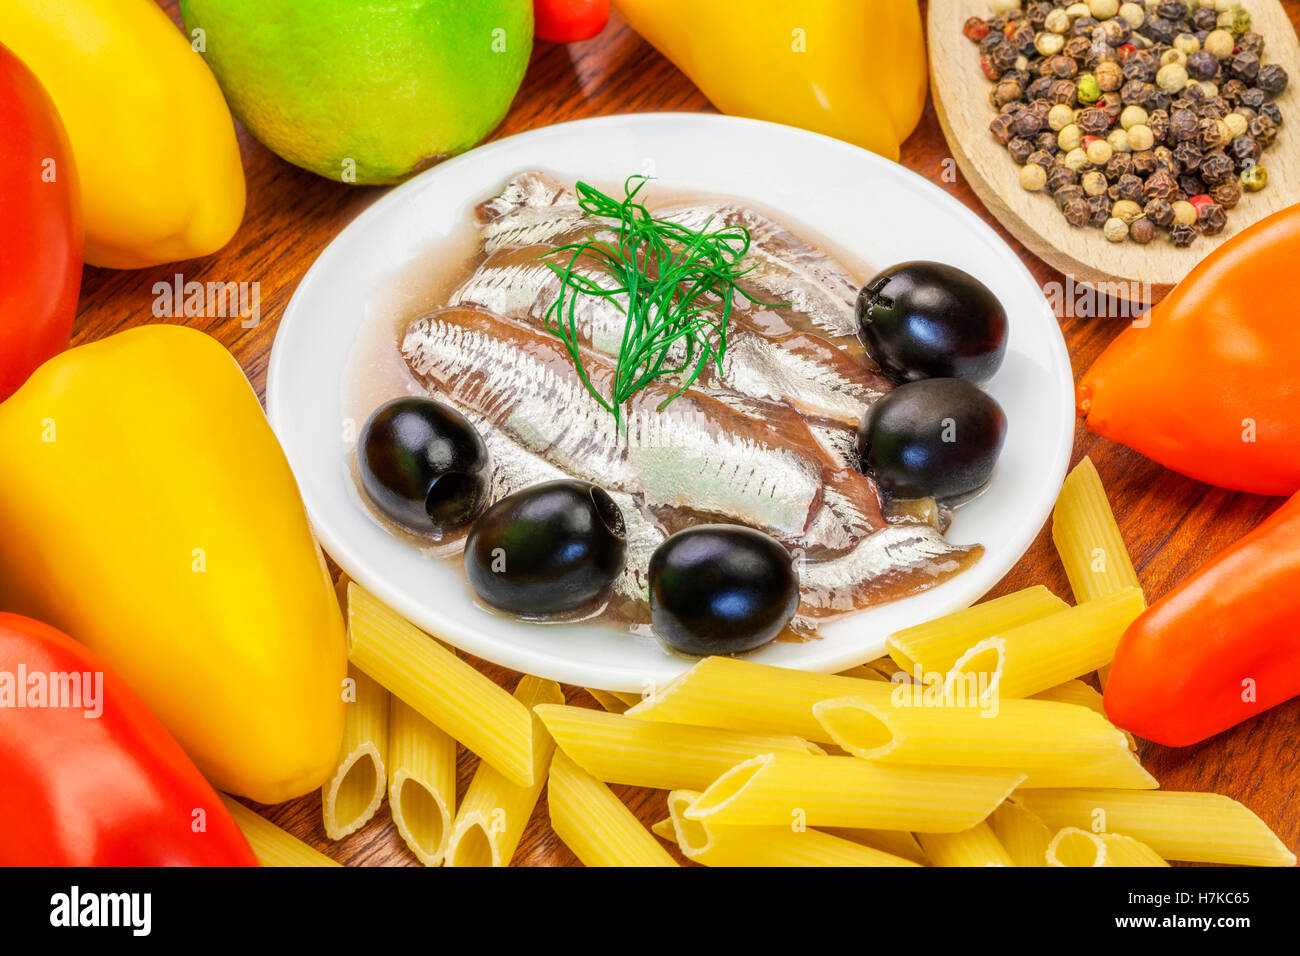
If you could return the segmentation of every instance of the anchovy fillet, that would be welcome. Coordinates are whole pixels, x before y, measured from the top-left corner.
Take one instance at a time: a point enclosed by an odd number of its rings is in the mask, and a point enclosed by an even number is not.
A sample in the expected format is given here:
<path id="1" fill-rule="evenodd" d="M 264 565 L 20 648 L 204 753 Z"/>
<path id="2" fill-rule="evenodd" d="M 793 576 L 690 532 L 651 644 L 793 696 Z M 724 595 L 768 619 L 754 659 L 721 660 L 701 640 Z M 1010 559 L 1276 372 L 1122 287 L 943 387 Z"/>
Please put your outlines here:
<path id="1" fill-rule="evenodd" d="M 810 439 L 805 443 L 781 435 L 704 394 L 689 390 L 661 410 L 657 407 L 673 393 L 667 385 L 649 385 L 625 404 L 625 433 L 618 432 L 610 415 L 585 389 L 574 370 L 573 361 L 558 339 L 479 311 L 449 307 L 416 320 L 408 330 L 401 348 L 410 368 L 431 388 L 477 411 L 524 446 L 571 475 L 642 496 L 650 508 L 677 508 L 744 521 L 792 542 L 802 540 L 821 503 L 828 478 L 821 451 Z M 599 392 L 608 394 L 613 368 L 595 353 L 582 354 L 584 367 Z"/>

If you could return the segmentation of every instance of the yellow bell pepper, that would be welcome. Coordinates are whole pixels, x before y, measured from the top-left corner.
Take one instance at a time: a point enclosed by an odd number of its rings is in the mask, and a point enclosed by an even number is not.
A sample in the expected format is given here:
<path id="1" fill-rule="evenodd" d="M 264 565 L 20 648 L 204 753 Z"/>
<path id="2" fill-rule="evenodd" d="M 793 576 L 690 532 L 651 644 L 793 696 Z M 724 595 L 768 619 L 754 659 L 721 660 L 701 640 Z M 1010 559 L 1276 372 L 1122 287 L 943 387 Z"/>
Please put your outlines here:
<path id="1" fill-rule="evenodd" d="M 634 29 L 687 74 L 721 112 L 800 127 L 851 142 L 897 161 L 901 144 L 917 125 L 924 107 L 927 83 L 925 46 L 918 0 L 744 0 L 613 0 L 616 9 Z"/>
<path id="2" fill-rule="evenodd" d="M 242 218 L 245 200 L 244 175 L 233 123 L 219 87 L 200 55 L 152 0 L 3 0 L 0 4 L 0 41 L 26 63 L 55 101 L 71 142 L 81 185 L 86 231 L 85 262 L 113 268 L 140 268 L 210 254 L 224 245 L 234 234 Z"/>
<path id="3" fill-rule="evenodd" d="M 341 613 L 287 462 L 239 365 L 215 339 L 193 329 L 162 325 L 137 328 L 65 352 L 44 364 L 0 409 L 0 609 L 42 619 L 85 643 L 129 683 L 218 789 L 273 804 L 313 790 L 325 780 L 337 756 L 343 730 L 346 648 Z"/>

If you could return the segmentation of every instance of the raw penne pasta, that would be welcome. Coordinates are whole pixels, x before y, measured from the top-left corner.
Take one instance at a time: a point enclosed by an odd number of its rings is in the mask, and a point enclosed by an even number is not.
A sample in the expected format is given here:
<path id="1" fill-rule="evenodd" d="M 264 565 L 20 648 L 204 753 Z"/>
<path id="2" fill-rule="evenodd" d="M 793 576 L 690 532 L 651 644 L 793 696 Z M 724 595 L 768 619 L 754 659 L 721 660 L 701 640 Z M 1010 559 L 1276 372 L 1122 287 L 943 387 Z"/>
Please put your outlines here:
<path id="1" fill-rule="evenodd" d="M 334 772 L 321 789 L 325 832 L 331 840 L 340 840 L 359 829 L 375 814 L 382 802 L 386 787 L 386 762 L 389 745 L 389 693 L 380 684 L 349 664 L 348 675 L 354 693 L 346 703 L 344 731 L 338 762 Z"/>
<path id="2" fill-rule="evenodd" d="M 1146 607 L 1140 588 L 1128 588 L 1003 632 L 978 642 L 957 660 L 948 675 L 946 693 L 950 698 L 959 699 L 962 690 L 954 686 L 959 681 L 965 682 L 967 699 L 971 698 L 975 687 L 992 684 L 991 675 L 996 675 L 998 695 L 1004 698 L 1027 697 L 1093 671 L 1109 662 L 1125 629 Z"/>
<path id="3" fill-rule="evenodd" d="M 865 867 L 916 866 L 914 862 L 821 831 L 805 828 L 797 831 L 789 826 L 725 826 L 687 819 L 684 810 L 701 795 L 695 791 L 679 791 L 669 793 L 668 806 L 678 845 L 687 858 L 702 865 L 713 867 Z"/>
<path id="4" fill-rule="evenodd" d="M 672 867 L 678 865 L 650 833 L 608 787 L 584 771 L 561 751 L 556 750 L 549 771 L 548 800 L 552 829 L 585 866 L 613 866 Z"/>
<path id="5" fill-rule="evenodd" d="M 559 747 L 582 768 L 603 782 L 662 789 L 702 789 L 736 764 L 758 754 L 774 752 L 820 753 L 819 749 L 798 737 L 757 735 L 719 729 L 644 721 L 586 708 L 547 704 L 536 707 L 536 712 Z"/>
<path id="6" fill-rule="evenodd" d="M 1067 476 L 1057 499 L 1052 522 L 1052 538 L 1069 580 L 1076 603 L 1082 603 L 1132 587 L 1141 587 L 1095 466 L 1086 456 Z"/>
<path id="7" fill-rule="evenodd" d="M 1038 769 L 1068 769 L 1129 756 L 1126 739 L 1109 721 L 1084 707 L 1043 701 L 999 700 L 995 710 L 949 706 L 896 706 L 892 703 L 853 697 L 820 701 L 812 710 L 834 742 L 853 755 L 882 763 L 919 766 L 962 766 L 1010 769 L 1027 772 Z"/>
<path id="8" fill-rule="evenodd" d="M 1143 767 L 1134 754 L 1126 749 L 1123 753 L 1114 755 L 1104 761 L 1073 766 L 1027 770 L 1027 779 L 1021 784 L 1019 789 L 1052 789 L 1067 788 L 1153 790 L 1158 788 L 1158 781 Z"/>
<path id="9" fill-rule="evenodd" d="M 1033 695 L 1031 699 L 1075 704 L 1086 707 L 1105 717 L 1105 713 L 1102 694 L 1090 685 L 1081 680 L 1073 679 Z M 1120 729 L 1127 739 L 1130 750 L 1137 750 L 1136 739 L 1127 731 Z"/>
<path id="10" fill-rule="evenodd" d="M 554 747 L 553 741 L 538 717 L 533 714 L 534 783 L 528 786 L 515 784 L 490 765 L 481 762 L 457 813 L 450 837 L 445 863 L 450 866 L 508 866 L 543 788 Z M 557 682 L 526 675 L 522 677 L 514 693 L 515 698 L 531 711 L 539 704 L 559 704 L 565 698 Z"/>
<path id="11" fill-rule="evenodd" d="M 349 586 L 349 654 L 353 663 L 430 721 L 520 786 L 533 783 L 532 720 L 528 710 L 502 688 L 352 582 Z"/>
<path id="12" fill-rule="evenodd" d="M 790 825 L 796 822 L 812 826 L 888 829 L 933 832 L 959 832 L 984 819 L 1023 779 L 1023 774 L 988 771 L 931 770 L 886 766 L 856 758 L 781 753 L 765 754 L 743 762 L 718 778 L 685 812 L 687 818 L 722 825 Z"/>
<path id="13" fill-rule="evenodd" d="M 222 792 L 219 796 L 231 814 L 260 864 L 269 867 L 336 867 L 341 865 Z"/>
<path id="14" fill-rule="evenodd" d="M 1297 859 L 1255 814 L 1232 798 L 1211 793 L 1090 789 L 1086 790 L 1024 790 L 1017 793 L 1016 802 L 1038 815 L 1050 828 L 1074 827 L 1092 832 L 1120 833 L 1146 844 L 1165 860 L 1232 864 L 1294 866 Z"/>
<path id="15" fill-rule="evenodd" d="M 436 866 L 443 861 L 447 847 L 455 805 L 457 745 L 453 738 L 395 696 L 391 701 L 389 795 L 392 816 L 399 834 L 420 862 L 427 866 Z"/>
<path id="16" fill-rule="evenodd" d="M 982 821 L 958 833 L 930 833 L 918 832 L 916 836 L 927 857 L 937 867 L 981 867 L 1014 866 L 1014 862 L 987 822 Z"/>
<path id="17" fill-rule="evenodd" d="M 1047 866 L 1056 867 L 1100 867 L 1104 865 L 1105 845 L 1099 836 L 1075 827 L 1066 827 L 1056 832 L 1046 851 Z"/>
<path id="18" fill-rule="evenodd" d="M 1109 833 L 1100 835 L 1106 849 L 1105 865 L 1115 867 L 1168 867 L 1168 863 L 1146 844 L 1125 835 Z"/>
<path id="19" fill-rule="evenodd" d="M 668 817 L 653 824 L 650 828 L 651 832 L 663 839 L 676 844 L 676 830 L 672 818 Z"/>
<path id="20" fill-rule="evenodd" d="M 630 705 L 617 696 L 609 692 L 593 688 L 585 688 L 591 696 L 606 712 L 622 715 Z"/>
<path id="21" fill-rule="evenodd" d="M 923 866 L 929 864 L 914 835 L 908 831 L 831 827 L 819 828 L 837 837 L 897 856 Z"/>
<path id="22" fill-rule="evenodd" d="M 756 734 L 793 735 L 820 742 L 829 742 L 829 736 L 812 714 L 812 705 L 826 698 L 854 696 L 888 700 L 896 686 L 880 680 L 811 673 L 724 657 L 709 657 L 698 662 L 688 671 L 628 711 L 625 716 L 636 720 L 722 728 Z"/>
<path id="23" fill-rule="evenodd" d="M 1001 804 L 989 817 L 989 825 L 1016 867 L 1044 867 L 1048 865 L 1046 857 L 1047 850 L 1053 838 L 1053 832 L 1043 821 L 1030 811 L 1015 803 L 1007 801 Z"/>
<path id="24" fill-rule="evenodd" d="M 979 641 L 1066 609 L 1068 605 L 1042 585 L 1036 585 L 944 616 L 920 625 L 895 632 L 888 640 L 889 655 L 898 667 L 912 675 L 919 669 L 923 674 L 947 672 L 964 652 Z"/>
<path id="25" fill-rule="evenodd" d="M 1166 867 L 1170 865 L 1145 844 L 1126 836 L 1115 834 L 1096 834 L 1074 827 L 1067 827 L 1061 829 L 1054 837 L 1046 853 L 1048 865 L 1056 867 Z"/>

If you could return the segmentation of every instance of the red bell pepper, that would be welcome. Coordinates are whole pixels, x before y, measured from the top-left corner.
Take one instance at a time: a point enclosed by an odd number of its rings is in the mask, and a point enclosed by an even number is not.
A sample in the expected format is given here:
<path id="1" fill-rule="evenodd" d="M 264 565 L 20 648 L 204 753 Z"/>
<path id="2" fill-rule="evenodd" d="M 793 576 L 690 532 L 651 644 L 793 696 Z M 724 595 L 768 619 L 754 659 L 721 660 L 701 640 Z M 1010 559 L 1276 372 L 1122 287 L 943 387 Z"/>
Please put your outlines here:
<path id="1" fill-rule="evenodd" d="M 52 627 L 18 615 L 0 613 L 0 849 L 0 865 L 79 866 L 258 865 L 253 854 L 227 809 L 184 752 L 125 682 L 88 649 Z"/>
<path id="2" fill-rule="evenodd" d="M 0 322 L 0 402 L 13 393 L 36 367 L 67 346 L 75 314 L 81 277 L 84 236 L 77 176 L 68 139 L 54 104 L 38 80 L 12 52 L 0 45 Z"/>
<path id="3" fill-rule="evenodd" d="M 1124 330 L 1081 378 L 1076 394 L 1077 409 L 1092 432 L 1128 446 L 1174 470 L 1207 483 L 1260 494 L 1289 495 L 1300 489 L 1300 324 L 1290 286 L 1300 257 L 1300 207 L 1300 203 L 1270 216 L 1226 241 L 1196 266 L 1180 284 L 1141 321 Z"/>
<path id="4" fill-rule="evenodd" d="M 1249 534 L 1213 558 L 1137 618 L 1120 640 L 1104 695 L 1105 710 L 1115 724 L 1149 740 L 1174 747 L 1196 743 L 1300 694 L 1300 521 L 1300 498 L 1298 494 Z"/>

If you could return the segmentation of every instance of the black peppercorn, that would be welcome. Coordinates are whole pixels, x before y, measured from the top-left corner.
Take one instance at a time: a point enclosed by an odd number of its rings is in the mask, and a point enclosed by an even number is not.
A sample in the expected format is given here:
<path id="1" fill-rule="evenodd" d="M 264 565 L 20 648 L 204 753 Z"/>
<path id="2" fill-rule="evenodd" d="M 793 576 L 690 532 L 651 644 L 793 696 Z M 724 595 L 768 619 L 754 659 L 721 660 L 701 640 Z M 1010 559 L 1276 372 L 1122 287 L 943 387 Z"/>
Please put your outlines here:
<path id="1" fill-rule="evenodd" d="M 1052 153 L 1044 150 L 1037 150 L 1028 155 L 1027 164 L 1035 164 L 1041 166 L 1045 172 L 1049 172 L 1054 166 L 1054 157 Z"/>
<path id="2" fill-rule="evenodd" d="M 1243 189 L 1236 179 L 1224 183 L 1211 188 L 1210 194 L 1216 203 L 1226 209 L 1234 208 L 1240 201 L 1243 195 Z"/>
<path id="3" fill-rule="evenodd" d="M 1059 79 L 1070 79 L 1077 76 L 1079 67 L 1076 61 L 1070 57 L 1058 54 L 1047 59 L 1043 66 L 1043 75 Z"/>
<path id="4" fill-rule="evenodd" d="M 1174 177 L 1168 170 L 1158 169 L 1147 180 L 1144 186 L 1143 195 L 1146 200 L 1157 199 L 1171 200 L 1173 194 L 1178 191 L 1178 185 Z"/>
<path id="5" fill-rule="evenodd" d="M 1144 217 L 1136 220 L 1130 225 L 1129 235 L 1132 240 L 1140 244 L 1144 245 L 1152 241 L 1156 233 L 1156 226 L 1148 219 Z"/>
<path id="6" fill-rule="evenodd" d="M 1065 206 L 1063 210 L 1066 219 L 1072 226 L 1081 227 L 1085 225 L 1090 221 L 1092 212 L 1087 200 L 1082 198 L 1071 199 Z"/>
<path id="7" fill-rule="evenodd" d="M 1190 197 L 1200 195 L 1203 193 L 1205 187 L 1203 182 L 1198 175 L 1190 173 L 1185 173 L 1177 179 L 1180 190 L 1185 196 Z"/>
<path id="8" fill-rule="evenodd" d="M 1247 89 L 1237 100 L 1238 109 L 1247 108 L 1254 110 L 1258 110 L 1263 104 L 1267 98 L 1265 91 L 1260 87 Z M 1261 71 L 1261 82 L 1263 78 L 1263 71 Z"/>
<path id="9" fill-rule="evenodd" d="M 1130 174 L 1121 177 L 1111 189 L 1111 196 L 1116 200 L 1126 200 L 1141 203 L 1144 195 L 1144 183 L 1138 176 Z"/>
<path id="10" fill-rule="evenodd" d="M 1236 40 L 1236 47 L 1238 50 L 1251 53 L 1258 57 L 1262 58 L 1265 46 L 1265 38 L 1257 32 L 1252 31 L 1248 31 Z"/>
<path id="11" fill-rule="evenodd" d="M 1228 154 L 1236 166 L 1237 170 L 1241 170 L 1258 163 L 1262 155 L 1262 148 L 1256 139 L 1247 133 L 1233 139 L 1228 147 Z"/>
<path id="12" fill-rule="evenodd" d="M 1017 137 L 1009 142 L 1007 145 L 1008 150 L 1013 160 L 1020 165 L 1025 165 L 1028 161 L 1029 157 L 1034 153 L 1034 145 L 1025 139 Z"/>
<path id="13" fill-rule="evenodd" d="M 1017 136 L 1028 138 L 1035 136 L 1043 130 L 1046 124 L 1041 116 L 1031 109 L 1026 109 L 1015 114 L 1015 124 L 1014 128 Z"/>
<path id="14" fill-rule="evenodd" d="M 1245 95 L 1249 88 L 1241 81 L 1237 79 L 1230 79 L 1221 85 L 1219 93 L 1224 99 L 1230 103 L 1234 104 L 1240 101 L 1241 97 Z"/>
<path id="15" fill-rule="evenodd" d="M 1219 185 L 1235 179 L 1236 173 L 1233 160 L 1221 152 L 1214 152 L 1204 157 L 1200 165 L 1199 172 L 1200 178 L 1209 186 Z M 1246 135 L 1237 139 L 1250 139 Z M 1255 145 L 1252 140 L 1250 145 Z"/>
<path id="16" fill-rule="evenodd" d="M 1146 218 L 1162 228 L 1167 228 L 1173 223 L 1174 215 L 1172 204 L 1164 199 L 1152 199 L 1145 204 L 1144 211 Z"/>
<path id="17" fill-rule="evenodd" d="M 1196 229 L 1190 225 L 1182 224 L 1175 224 L 1170 231 L 1170 236 L 1175 246 L 1182 248 L 1189 246 L 1195 239 L 1197 235 Z"/>
<path id="18" fill-rule="evenodd" d="M 1243 50 L 1234 57 L 1229 70 L 1230 75 L 1235 79 L 1239 80 L 1246 84 L 1250 84 L 1255 81 L 1260 71 L 1260 58 L 1256 54 Z"/>
<path id="19" fill-rule="evenodd" d="M 1193 12 L 1192 17 L 1192 23 L 1197 31 L 1203 31 L 1207 32 L 1212 31 L 1217 28 L 1217 12 L 1212 8 L 1200 7 Z"/>
<path id="20" fill-rule="evenodd" d="M 1198 133 L 1198 121 L 1194 113 L 1188 109 L 1175 108 L 1170 115 L 1170 137 L 1176 142 L 1190 141 L 1196 138 Z"/>
<path id="21" fill-rule="evenodd" d="M 1219 69 L 1218 61 L 1212 54 L 1204 50 L 1198 50 L 1188 55 L 1185 66 L 1189 76 L 1193 79 L 1203 81 L 1210 80 Z"/>
<path id="22" fill-rule="evenodd" d="M 994 117 L 989 128 L 994 137 L 1003 145 L 1009 144 L 1014 137 L 1014 131 L 1015 121 L 1012 115 L 1003 113 Z"/>
<path id="23" fill-rule="evenodd" d="M 1097 26 L 1097 20 L 1089 16 L 1081 16 L 1074 19 L 1071 28 L 1071 32 L 1074 36 L 1086 38 L 1090 38 L 1092 34 L 1092 30 Z"/>
<path id="24" fill-rule="evenodd" d="M 1094 107 L 1082 111 L 1076 122 L 1082 132 L 1091 135 L 1102 135 L 1110 129 L 1113 121 L 1109 113 L 1102 109 Z"/>
<path id="25" fill-rule="evenodd" d="M 1087 56 L 1091 49 L 1092 44 L 1089 37 L 1079 36 L 1073 36 L 1066 40 L 1062 53 L 1081 63 L 1086 56 Z"/>
<path id="26" fill-rule="evenodd" d="M 1173 157 L 1184 171 L 1193 172 L 1198 170 L 1203 158 L 1201 150 L 1194 144 L 1190 142 L 1182 142 L 1173 151 Z"/>
<path id="27" fill-rule="evenodd" d="M 1177 22 L 1189 18 L 1189 9 L 1187 4 L 1182 0 L 1162 0 L 1156 6 L 1156 14 L 1160 17 Z"/>
<path id="28" fill-rule="evenodd" d="M 1222 232 L 1227 223 L 1226 212 L 1219 205 L 1211 203 L 1202 207 L 1198 216 L 1197 225 L 1202 234 L 1209 236 L 1216 235 Z"/>
<path id="29" fill-rule="evenodd" d="M 1025 93 L 1026 98 L 1030 100 L 1042 98 L 1047 98 L 1053 82 L 1053 78 L 1040 76 L 1030 82 L 1026 88 Z"/>
<path id="30" fill-rule="evenodd" d="M 1155 147 L 1154 153 L 1157 169 L 1164 169 L 1174 176 L 1178 175 L 1183 171 L 1182 162 L 1176 157 L 1175 153 L 1168 148 L 1163 146 Z"/>
<path id="31" fill-rule="evenodd" d="M 1277 64 L 1270 64 L 1261 68 L 1257 80 L 1258 89 L 1269 97 L 1275 97 L 1284 92 L 1290 80 L 1285 69 Z"/>
<path id="32" fill-rule="evenodd" d="M 1045 23 L 1046 18 L 1055 5 L 1047 0 L 1037 0 L 1028 5 L 1026 9 L 1026 15 L 1032 25 L 1037 29 L 1042 29 Z"/>
<path id="33" fill-rule="evenodd" d="M 1145 150 L 1130 154 L 1133 173 L 1144 178 L 1152 174 L 1158 166 L 1154 150 Z"/>
<path id="34" fill-rule="evenodd" d="M 1170 121 L 1169 114 L 1163 110 L 1155 110 L 1149 114 L 1147 124 L 1153 135 L 1155 143 L 1162 144 L 1167 141 L 1170 131 Z"/>
<path id="35" fill-rule="evenodd" d="M 1057 134 L 1049 129 L 1039 134 L 1034 143 L 1037 149 L 1047 151 L 1049 154 L 1058 151 L 1058 138 Z M 1061 157 L 1063 161 L 1063 155 Z"/>
<path id="36" fill-rule="evenodd" d="M 1079 185 L 1069 184 L 1062 187 L 1054 193 L 1054 197 L 1060 209 L 1064 210 L 1070 203 L 1077 200 L 1082 201 L 1085 195 L 1083 190 Z"/>
<path id="37" fill-rule="evenodd" d="M 1197 145 L 1204 151 L 1210 151 L 1225 145 L 1230 134 L 1222 121 L 1207 118 L 1202 120 L 1198 123 L 1198 131 L 1196 139 Z"/>
<path id="38" fill-rule="evenodd" d="M 993 50 L 1004 43 L 1004 38 L 999 29 L 994 28 L 990 20 L 990 31 L 984 38 L 979 41 L 978 46 L 979 54 L 984 55 L 991 54 Z"/>
<path id="39" fill-rule="evenodd" d="M 1168 18 L 1157 15 L 1158 16 L 1149 16 L 1138 30 L 1152 40 L 1165 45 L 1172 45 L 1173 41 L 1180 31 L 1178 23 Z"/>
<path id="40" fill-rule="evenodd" d="M 1135 171 L 1135 154 L 1118 152 L 1114 154 L 1106 166 L 1104 171 L 1107 179 L 1112 182 L 1118 181 L 1121 177 L 1131 174 Z"/>
<path id="41" fill-rule="evenodd" d="M 1260 114 L 1248 122 L 1249 134 L 1264 148 L 1270 146 L 1276 139 L 1278 127 L 1262 108 Z M 1273 104 L 1265 104 L 1268 106 Z"/>
<path id="42" fill-rule="evenodd" d="M 1088 197 L 1086 201 L 1089 207 L 1090 213 L 1088 225 L 1099 228 L 1103 226 L 1111 218 L 1112 202 L 1106 194 Z"/>
<path id="43" fill-rule="evenodd" d="M 1274 102 L 1267 102 L 1258 108 L 1260 117 L 1267 117 L 1276 127 L 1280 128 L 1283 124 L 1283 117 L 1279 106 Z"/>
<path id="44" fill-rule="evenodd" d="M 1003 42 L 992 50 L 989 54 L 990 61 L 999 75 L 1013 68 L 1020 54 L 1011 44 Z"/>
<path id="45" fill-rule="evenodd" d="M 1048 172 L 1047 183 L 1047 190 L 1054 195 L 1062 188 L 1069 185 L 1078 185 L 1080 177 L 1079 173 L 1063 165 L 1056 165 Z"/>
<path id="46" fill-rule="evenodd" d="M 1045 97 L 1048 102 L 1053 105 L 1065 105 L 1073 107 L 1077 104 L 1077 84 L 1070 80 L 1061 80 L 1051 79 Z"/>

